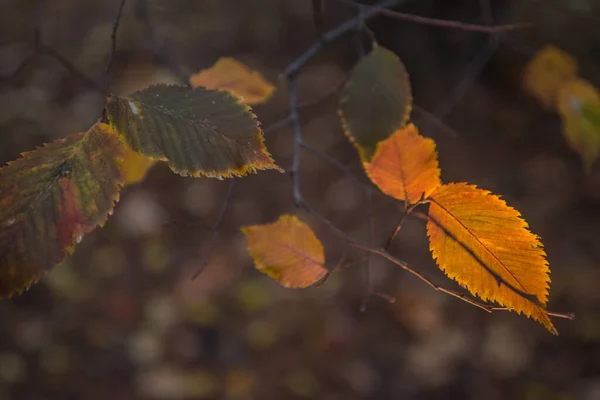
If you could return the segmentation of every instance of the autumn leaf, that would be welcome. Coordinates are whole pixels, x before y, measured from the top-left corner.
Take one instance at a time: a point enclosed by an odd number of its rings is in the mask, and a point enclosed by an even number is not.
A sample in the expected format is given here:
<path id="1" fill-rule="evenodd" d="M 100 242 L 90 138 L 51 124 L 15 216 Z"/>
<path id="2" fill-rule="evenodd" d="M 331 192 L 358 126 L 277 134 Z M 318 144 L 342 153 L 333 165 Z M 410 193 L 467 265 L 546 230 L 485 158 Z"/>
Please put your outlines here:
<path id="1" fill-rule="evenodd" d="M 145 177 L 148 171 L 155 161 L 130 149 L 127 145 L 123 144 L 122 146 L 123 162 L 123 176 L 125 184 L 134 184 L 142 181 Z"/>
<path id="2" fill-rule="evenodd" d="M 314 284 L 326 276 L 327 271 L 324 267 L 324 248 L 309 226 L 299 221 L 297 217 L 292 215 L 282 215 L 276 222 L 270 224 L 249 226 L 241 228 L 248 240 L 248 248 L 257 269 L 279 282 L 282 286 L 290 288 L 304 288 Z"/>
<path id="3" fill-rule="evenodd" d="M 109 126 L 104 124 L 96 124 L 86 133 L 74 134 L 23 154 L 21 158 L 9 163 L 0 170 L 0 297 L 10 296 L 27 288 L 42 277 L 45 273 L 71 253 L 84 234 L 104 224 L 118 197 L 122 182 L 121 165 L 122 160 L 120 152 L 122 144 Z"/>
<path id="4" fill-rule="evenodd" d="M 133 150 L 151 159 L 167 161 L 172 170 L 182 175 L 217 177 L 217 178 L 238 176 L 264 169 L 278 169 L 264 145 L 264 138 L 258 122 L 248 106 L 240 102 L 238 98 L 225 91 L 160 84 L 157 84 L 126 97 L 111 94 L 107 102 L 107 115 L 111 124 Z"/>
<path id="5" fill-rule="evenodd" d="M 560 87 L 566 82 L 576 77 L 578 68 L 576 60 L 567 53 L 555 46 L 549 45 L 538 51 L 534 57 L 530 60 L 525 69 L 524 80 L 526 88 L 530 94 L 537 98 L 547 110 L 555 111 L 557 104 L 557 97 Z"/>
<path id="6" fill-rule="evenodd" d="M 365 170 L 370 179 L 386 194 L 400 200 L 405 201 L 409 204 L 415 204 L 422 198 L 427 198 L 441 183 L 435 143 L 432 139 L 425 138 L 420 135 L 417 129 L 412 123 L 395 132 L 392 136 L 378 144 L 374 157 L 370 163 L 364 162 Z"/>
<path id="7" fill-rule="evenodd" d="M 570 147 L 579 154 L 583 162 L 585 169 L 589 173 L 593 165 L 600 155 L 600 94 L 596 88 L 588 81 L 581 79 L 574 79 L 562 85 L 559 91 L 558 98 L 558 111 L 562 119 L 563 125 L 563 134 Z"/>
<path id="8" fill-rule="evenodd" d="M 465 183 L 454 183 L 439 187 L 430 197 L 429 219 L 427 227 L 431 251 L 439 267 L 446 275 L 465 287 L 474 295 L 486 301 L 494 302 L 538 321 L 554 334 L 556 332 L 545 310 L 550 279 L 548 266 L 542 244 L 537 236 L 530 232 L 526 223 L 518 211 L 510 207 L 496 195 Z"/>
<path id="9" fill-rule="evenodd" d="M 252 70 L 248 67 L 235 59 L 227 57 L 222 57 L 211 67 L 200 71 L 190 77 L 190 85 L 193 87 L 204 87 L 207 89 L 217 89 L 226 90 L 239 97 L 247 104 L 257 104 L 265 102 L 273 94 L 275 87 L 269 82 L 258 72 Z"/>
<path id="10" fill-rule="evenodd" d="M 396 131 L 402 128 L 408 122 L 412 104 L 412 98 L 410 84 L 406 70 L 400 59 L 392 52 L 378 45 L 354 67 L 344 88 L 340 108 L 340 114 L 345 133 L 355 146 L 359 152 L 363 162 L 370 162 L 378 142 L 386 139 Z"/>

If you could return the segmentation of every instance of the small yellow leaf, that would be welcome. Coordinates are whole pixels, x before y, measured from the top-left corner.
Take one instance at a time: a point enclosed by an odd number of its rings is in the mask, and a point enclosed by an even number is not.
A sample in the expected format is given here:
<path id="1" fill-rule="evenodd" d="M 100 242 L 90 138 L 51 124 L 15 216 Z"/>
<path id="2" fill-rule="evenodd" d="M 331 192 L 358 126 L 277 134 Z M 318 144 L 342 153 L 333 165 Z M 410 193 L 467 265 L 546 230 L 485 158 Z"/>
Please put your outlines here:
<path id="1" fill-rule="evenodd" d="M 598 158 L 600 154 L 600 94 L 596 88 L 588 81 L 581 79 L 574 79 L 562 85 L 559 91 L 558 98 L 558 110 L 563 122 L 563 134 L 570 147 L 578 153 L 582 159 L 586 170 L 589 173 L 593 164 Z"/>
<path id="2" fill-rule="evenodd" d="M 122 155 L 123 153 L 123 177 L 126 184 L 132 184 L 137 183 L 143 180 L 151 166 L 155 163 L 155 161 L 136 152 L 130 149 L 127 145 L 123 144 Z"/>
<path id="3" fill-rule="evenodd" d="M 527 90 L 542 103 L 545 108 L 549 110 L 555 110 L 558 92 L 563 83 L 576 77 L 578 68 L 576 60 L 567 53 L 555 46 L 549 45 L 540 50 L 529 62 L 525 70 L 524 80 Z"/>
<path id="4" fill-rule="evenodd" d="M 468 289 L 474 295 L 486 301 L 494 302 L 539 321 L 552 333 L 557 334 L 544 308 L 547 302 L 549 283 L 549 270 L 542 244 L 537 236 L 531 232 L 519 212 L 488 191 L 463 183 L 454 183 L 441 186 L 432 194 L 427 227 L 431 252 L 441 270 L 449 277 Z"/>
<path id="5" fill-rule="evenodd" d="M 432 139 L 425 138 L 420 135 L 417 128 L 413 124 L 409 125 L 397 131 L 390 138 L 378 143 L 376 152 L 371 162 L 363 164 L 368 176 L 383 192 L 397 199 L 405 201 L 409 204 L 414 204 L 422 198 L 427 198 L 441 183 L 435 143 Z"/>
<path id="6" fill-rule="evenodd" d="M 309 226 L 300 221 L 295 215 L 282 215 L 276 222 L 269 224 L 248 226 L 241 229 L 248 239 L 248 249 L 257 269 L 279 282 L 282 286 L 290 288 L 304 288 L 314 284 L 324 277 L 328 272 L 324 267 L 324 248 Z"/>
<path id="7" fill-rule="evenodd" d="M 252 70 L 245 65 L 232 58 L 222 57 L 211 67 L 200 71 L 190 77 L 190 86 L 195 87 L 202 86 L 208 89 L 217 89 L 226 90 L 239 97 L 247 104 L 257 104 L 265 102 L 274 92 L 275 87 L 269 82 L 258 72 Z"/>

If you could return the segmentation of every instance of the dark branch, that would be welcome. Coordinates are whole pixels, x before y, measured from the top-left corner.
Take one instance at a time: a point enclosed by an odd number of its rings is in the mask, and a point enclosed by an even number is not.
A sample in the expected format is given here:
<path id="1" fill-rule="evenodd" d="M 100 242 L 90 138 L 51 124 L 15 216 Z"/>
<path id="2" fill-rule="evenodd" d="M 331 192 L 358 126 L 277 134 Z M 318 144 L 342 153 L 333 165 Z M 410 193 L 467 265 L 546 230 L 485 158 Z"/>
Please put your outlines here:
<path id="1" fill-rule="evenodd" d="M 112 66 L 113 61 L 116 50 L 116 46 L 117 32 L 120 24 L 122 13 L 126 0 L 121 0 L 121 2 L 117 14 L 113 23 L 111 37 L 111 48 L 108 57 L 107 63 L 105 67 L 105 93 L 109 94 L 108 93 L 109 87 L 109 73 Z"/>
<path id="2" fill-rule="evenodd" d="M 316 55 L 322 50 L 325 45 L 330 43 L 340 37 L 344 34 L 356 28 L 361 22 L 377 16 L 380 12 L 377 10 L 388 8 L 403 3 L 408 0 L 385 0 L 377 3 L 377 9 L 369 10 L 362 14 L 350 19 L 327 32 L 322 36 L 322 40 L 314 44 L 308 50 L 287 66 L 283 73 L 284 78 L 294 75 Z"/>
<path id="3" fill-rule="evenodd" d="M 228 189 L 227 193 L 221 206 L 219 214 L 216 220 L 211 229 L 211 235 L 209 247 L 207 253 L 198 269 L 191 278 L 196 279 L 204 270 L 209 263 L 212 255 L 216 247 L 218 238 L 220 233 L 222 223 L 232 198 L 233 190 L 235 182 L 235 178 L 230 178 Z"/>
<path id="4" fill-rule="evenodd" d="M 366 9 L 395 19 L 438 27 L 492 34 L 503 32 L 528 29 L 534 25 L 531 23 L 521 23 L 504 25 L 490 26 L 465 23 L 448 20 L 443 20 L 408 14 L 391 10 L 378 6 L 371 6 L 357 3 L 351 0 L 336 0 L 336 1 L 351 5 L 360 9 Z"/>

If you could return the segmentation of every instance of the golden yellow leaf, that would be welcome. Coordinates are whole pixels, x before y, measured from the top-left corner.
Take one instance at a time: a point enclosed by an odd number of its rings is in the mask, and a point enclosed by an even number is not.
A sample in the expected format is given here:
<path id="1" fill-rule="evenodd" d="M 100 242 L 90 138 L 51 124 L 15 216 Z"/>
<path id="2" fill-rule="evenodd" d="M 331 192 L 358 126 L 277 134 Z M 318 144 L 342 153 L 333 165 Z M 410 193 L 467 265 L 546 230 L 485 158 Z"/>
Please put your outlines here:
<path id="1" fill-rule="evenodd" d="M 527 90 L 542 103 L 545 108 L 549 110 L 555 110 L 558 92 L 563 83 L 576 77 L 578 68 L 576 60 L 567 53 L 555 46 L 549 45 L 540 50 L 529 62 L 525 70 L 524 80 Z"/>
<path id="2" fill-rule="evenodd" d="M 248 226 L 241 228 L 248 240 L 248 249 L 257 269 L 279 282 L 282 286 L 290 288 L 304 288 L 314 284 L 324 277 L 328 272 L 324 267 L 324 248 L 309 226 L 300 221 L 295 215 L 282 215 L 276 222 L 269 224 Z"/>
<path id="3" fill-rule="evenodd" d="M 405 201 L 409 204 L 414 204 L 422 198 L 427 198 L 441 183 L 435 143 L 432 139 L 425 138 L 420 135 L 417 129 L 412 123 L 397 131 L 390 137 L 378 143 L 376 151 L 372 161 L 363 163 L 366 172 L 370 179 L 385 193 L 397 199 Z"/>
<path id="4" fill-rule="evenodd" d="M 519 212 L 488 191 L 463 183 L 455 183 L 441 186 L 432 194 L 427 228 L 432 254 L 441 270 L 448 276 L 485 301 L 495 302 L 516 312 L 521 313 L 540 322 L 552 333 L 557 334 L 545 310 L 550 279 L 548 266 L 542 244 L 537 236 L 529 231 L 527 223 L 523 220 Z"/>
<path id="5" fill-rule="evenodd" d="M 592 166 L 598 158 L 600 154 L 600 94 L 596 88 L 588 81 L 581 79 L 573 79 L 562 85 L 559 91 L 558 98 L 558 111 L 562 119 L 563 125 L 563 134 L 570 147 L 579 154 L 584 164 L 585 169 L 589 173 Z"/>
<path id="6" fill-rule="evenodd" d="M 201 86 L 210 89 L 217 89 L 226 90 L 239 97 L 247 104 L 257 104 L 265 102 L 274 92 L 275 87 L 269 82 L 258 72 L 252 70 L 245 65 L 232 58 L 222 57 L 211 67 L 200 71 L 190 77 L 190 86 L 195 87 Z"/>
<path id="7" fill-rule="evenodd" d="M 143 180 L 151 166 L 155 163 L 155 161 L 136 152 L 130 149 L 127 145 L 123 144 L 122 155 L 123 153 L 123 177 L 126 184 L 132 184 L 137 183 Z"/>

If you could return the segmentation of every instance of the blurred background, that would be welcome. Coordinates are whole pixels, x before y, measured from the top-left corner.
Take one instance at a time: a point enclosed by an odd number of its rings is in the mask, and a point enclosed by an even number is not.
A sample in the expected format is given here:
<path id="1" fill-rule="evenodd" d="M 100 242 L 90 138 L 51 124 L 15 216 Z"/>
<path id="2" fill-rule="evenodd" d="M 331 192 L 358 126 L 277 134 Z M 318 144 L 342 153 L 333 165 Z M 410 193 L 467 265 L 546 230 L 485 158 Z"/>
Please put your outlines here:
<path id="1" fill-rule="evenodd" d="M 561 120 L 524 91 L 522 75 L 526 62 L 542 47 L 551 43 L 570 53 L 580 65 L 580 76 L 600 86 L 600 3 L 594 0 L 561 1 L 557 0 L 415 0 L 398 7 L 397 11 L 476 24 L 533 22 L 533 28 L 492 37 L 488 34 L 428 26 L 381 16 L 367 22 L 380 44 L 398 53 L 409 71 L 417 108 L 411 116 L 423 135 L 436 139 L 444 182 L 466 181 L 495 192 L 523 213 L 533 231 L 542 237 L 551 267 L 550 310 L 576 312 L 576 321 L 553 319 L 560 336 L 551 336 L 541 325 L 510 312 L 488 313 L 434 290 L 384 260 L 371 258 L 369 272 L 372 290 L 386 295 L 369 297 L 366 312 L 359 312 L 367 289 L 365 254 L 351 249 L 342 271 L 336 271 L 321 288 L 287 290 L 253 268 L 240 226 L 274 221 L 280 213 L 299 213 L 325 245 L 328 266 L 334 267 L 344 251 L 343 243 L 316 218 L 294 208 L 289 176 L 271 170 L 237 180 L 210 263 L 198 278 L 191 279 L 209 253 L 211 232 L 229 185 L 227 181 L 178 177 L 162 164 L 154 165 L 144 182 L 124 188 L 114 214 L 105 227 L 87 235 L 71 257 L 23 295 L 0 302 L 0 399 L 501 399 L 600 400 L 600 165 L 588 174 L 561 134 Z M 184 83 L 188 75 L 213 64 L 220 56 L 232 56 L 261 72 L 279 88 L 271 101 L 253 108 L 265 128 L 288 115 L 286 86 L 278 74 L 317 40 L 310 0 L 130 0 L 125 4 L 110 81 L 111 90 L 123 95 L 157 82 Z M 34 55 L 23 69 L 18 66 L 32 53 L 35 26 L 40 28 L 42 44 L 67 60 L 89 79 L 103 86 L 111 29 L 120 1 L 45 0 L 0 0 L 0 78 L 0 117 L 0 164 L 38 145 L 89 128 L 101 115 L 103 96 L 81 77 L 47 54 Z M 369 44 L 368 35 L 354 30 L 325 48 L 298 76 L 302 124 L 307 142 L 336 158 L 366 183 L 356 152 L 341 133 L 335 91 Z M 376 194 L 369 195 L 351 178 L 310 153 L 302 153 L 302 190 L 311 204 L 349 234 L 383 245 L 401 216 L 402 207 Z M 409 218 L 390 252 L 451 288 L 458 288 L 438 271 L 430 255 L 423 221 Z M 268 131 L 267 145 L 280 167 L 290 166 L 292 147 L 290 128 Z M 357 9 L 336 0 L 324 1 L 322 24 L 325 31 L 356 15 Z M 369 214 L 375 231 L 370 239 Z"/>

